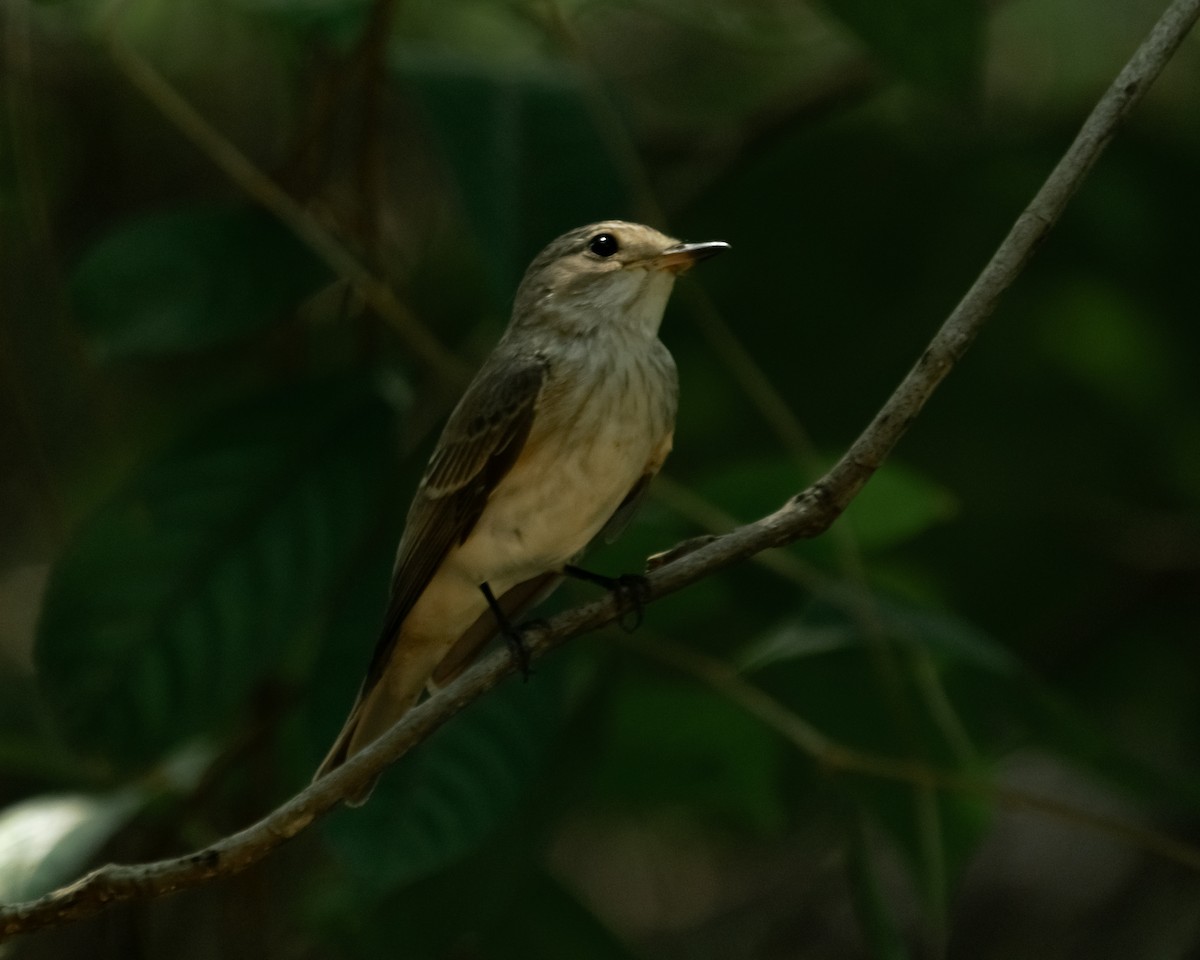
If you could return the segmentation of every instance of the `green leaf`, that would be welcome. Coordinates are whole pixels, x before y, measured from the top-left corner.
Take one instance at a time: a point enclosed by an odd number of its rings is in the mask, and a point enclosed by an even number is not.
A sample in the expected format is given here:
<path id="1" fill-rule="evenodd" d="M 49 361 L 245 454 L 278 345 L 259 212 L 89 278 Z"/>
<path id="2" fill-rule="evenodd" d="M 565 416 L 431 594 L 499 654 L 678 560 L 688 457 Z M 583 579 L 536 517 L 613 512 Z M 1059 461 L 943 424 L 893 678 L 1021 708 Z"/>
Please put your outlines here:
<path id="1" fill-rule="evenodd" d="M 931 527 L 952 517 L 958 506 L 952 494 L 914 470 L 890 461 L 877 471 L 860 493 L 852 502 L 839 522 L 850 524 L 862 549 L 869 552 L 884 550 L 908 541 Z"/>
<path id="2" fill-rule="evenodd" d="M 130 818 L 143 804 L 145 797 L 141 791 L 130 789 L 104 796 L 69 794 L 40 796 L 16 804 L 0 812 L 0 903 L 12 903 L 35 898 L 76 877 L 96 853 Z"/>
<path id="3" fill-rule="evenodd" d="M 878 470 L 838 522 L 851 524 L 862 549 L 869 551 L 886 550 L 906 541 L 954 515 L 956 503 L 951 493 L 913 469 L 890 461 Z M 807 484 L 795 466 L 784 458 L 744 459 L 725 465 L 719 472 L 702 479 L 698 487 L 705 497 L 738 519 L 748 520 L 774 510 Z"/>
<path id="4" fill-rule="evenodd" d="M 340 811 L 326 822 L 325 833 L 358 885 L 377 894 L 439 871 L 472 851 L 516 809 L 528 786 L 541 770 L 564 722 L 566 703 L 559 663 L 539 663 L 535 679 L 527 684 L 510 681 L 465 710 L 385 773 L 368 804 L 360 809 Z M 380 837 L 387 837 L 387 856 L 380 856 Z"/>
<path id="5" fill-rule="evenodd" d="M 253 208 L 196 206 L 146 215 L 119 226 L 92 246 L 73 272 L 71 289 L 78 322 L 102 359 L 182 353 L 211 347 L 248 335 L 280 319 L 328 280 L 326 271 L 292 233 L 267 214 Z"/>
<path id="6" fill-rule="evenodd" d="M 125 765 L 149 761 L 185 739 L 231 725 L 252 689 L 266 678 L 302 674 L 315 654 L 312 626 L 339 588 L 338 578 L 361 542 L 371 533 L 391 461 L 393 417 L 382 402 L 358 388 L 304 386 L 222 414 L 136 473 L 124 489 L 84 524 L 52 571 L 38 632 L 36 659 L 45 694 L 71 743 Z"/>
<path id="7" fill-rule="evenodd" d="M 638 680 L 624 683 L 615 691 L 605 734 L 606 750 L 598 757 L 594 775 L 598 795 L 620 805 L 687 808 L 719 822 L 767 834 L 779 830 L 787 819 L 778 788 L 784 752 L 778 736 L 739 706 L 713 692 L 689 683 Z"/>
<path id="8" fill-rule="evenodd" d="M 870 648 L 876 640 L 864 630 L 860 616 L 869 616 L 871 624 L 889 641 L 903 648 L 936 656 L 941 662 L 962 663 L 1004 676 L 1014 676 L 1019 670 L 1019 663 L 1003 646 L 970 624 L 945 612 L 923 609 L 875 595 L 866 595 L 857 587 L 848 584 L 840 592 L 826 593 L 819 602 L 812 602 L 802 615 L 786 620 L 745 647 L 735 658 L 741 669 L 749 671 L 762 669 L 776 663 L 826 654 Z"/>
<path id="9" fill-rule="evenodd" d="M 1052 360 L 1073 377 L 1110 399 L 1119 408 L 1153 413 L 1172 403 L 1181 403 L 1184 395 L 1178 357 L 1172 355 L 1171 347 L 1155 323 L 1151 310 L 1136 301 L 1110 278 L 1089 277 L 1064 279 L 1036 305 L 1036 323 L 1041 347 Z"/>
<path id="10" fill-rule="evenodd" d="M 740 521 L 747 521 L 779 508 L 791 496 L 804 488 L 807 483 L 795 465 L 787 458 L 773 457 L 769 458 L 739 458 L 724 462 L 718 471 L 700 479 L 698 488 L 706 498 Z"/>
<path id="11" fill-rule="evenodd" d="M 980 85 L 987 5 L 973 0 L 823 0 L 826 8 L 856 34 L 879 59 L 906 81 L 958 98 L 974 95 Z"/>
<path id="12" fill-rule="evenodd" d="M 377 518 L 377 535 L 366 543 L 346 572 L 342 588 L 331 598 L 320 632 L 323 639 L 311 672 L 311 681 L 277 729 L 278 762 L 285 782 L 301 785 L 309 780 L 320 764 L 341 727 L 361 683 L 379 633 L 389 591 L 391 570 L 408 503 L 398 495 L 384 504 Z M 415 487 L 416 479 L 398 481 L 392 489 L 398 491 Z"/>

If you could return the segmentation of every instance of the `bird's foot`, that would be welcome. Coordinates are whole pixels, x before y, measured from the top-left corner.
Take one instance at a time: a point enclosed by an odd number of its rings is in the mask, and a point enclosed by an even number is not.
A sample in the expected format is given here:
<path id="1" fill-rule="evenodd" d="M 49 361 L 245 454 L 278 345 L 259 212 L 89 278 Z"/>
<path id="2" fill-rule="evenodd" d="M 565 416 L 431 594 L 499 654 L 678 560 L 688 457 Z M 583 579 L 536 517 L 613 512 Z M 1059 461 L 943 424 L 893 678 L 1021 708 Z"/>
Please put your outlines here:
<path id="1" fill-rule="evenodd" d="M 523 682 L 528 682 L 534 671 L 531 665 L 531 658 L 523 636 L 523 628 L 510 625 L 506 628 L 502 628 L 501 632 L 513 661 L 521 674 Z"/>
<path id="2" fill-rule="evenodd" d="M 489 584 L 484 582 L 480 588 L 495 619 L 500 633 L 504 639 L 514 663 L 521 674 L 523 681 L 527 683 L 533 672 L 529 651 L 524 641 L 523 631 L 528 628 L 545 625 L 545 621 L 530 621 L 521 626 L 514 625 L 505 613 L 494 596 Z"/>
<path id="3" fill-rule="evenodd" d="M 568 576 L 602 586 L 614 593 L 622 614 L 617 621 L 622 630 L 630 634 L 642 624 L 644 613 L 644 607 L 650 598 L 649 582 L 645 576 L 638 574 L 623 574 L 617 577 L 611 577 L 568 564 L 563 567 L 563 573 Z M 633 622 L 626 622 L 631 615 Z"/>

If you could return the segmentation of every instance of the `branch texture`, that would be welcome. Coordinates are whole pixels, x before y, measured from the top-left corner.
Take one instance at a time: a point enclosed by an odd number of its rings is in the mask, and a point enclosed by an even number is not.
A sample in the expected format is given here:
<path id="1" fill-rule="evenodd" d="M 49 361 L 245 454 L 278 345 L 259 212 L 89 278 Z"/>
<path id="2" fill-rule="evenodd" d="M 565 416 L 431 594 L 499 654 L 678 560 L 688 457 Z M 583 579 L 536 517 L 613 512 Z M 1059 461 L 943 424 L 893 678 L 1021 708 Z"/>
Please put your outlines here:
<path id="1" fill-rule="evenodd" d="M 773 513 L 720 537 L 692 541 L 659 558 L 648 578 L 650 599 L 665 596 L 759 553 L 825 532 L 878 469 L 938 386 L 972 342 L 1006 290 L 1028 262 L 1123 121 L 1161 71 L 1200 14 L 1200 0 L 1175 0 L 1089 115 L 1076 138 L 976 280 L 903 380 L 849 450 L 821 479 Z M 178 858 L 143 864 L 103 866 L 74 883 L 33 901 L 0 907 L 0 939 L 92 915 L 113 903 L 164 895 L 245 869 L 300 832 L 345 797 L 358 789 L 515 670 L 507 651 L 497 651 L 410 713 L 379 741 L 254 824 L 199 851 Z M 619 603 L 611 596 L 564 612 L 526 637 L 531 657 L 540 656 L 574 636 L 603 627 L 622 613 Z"/>

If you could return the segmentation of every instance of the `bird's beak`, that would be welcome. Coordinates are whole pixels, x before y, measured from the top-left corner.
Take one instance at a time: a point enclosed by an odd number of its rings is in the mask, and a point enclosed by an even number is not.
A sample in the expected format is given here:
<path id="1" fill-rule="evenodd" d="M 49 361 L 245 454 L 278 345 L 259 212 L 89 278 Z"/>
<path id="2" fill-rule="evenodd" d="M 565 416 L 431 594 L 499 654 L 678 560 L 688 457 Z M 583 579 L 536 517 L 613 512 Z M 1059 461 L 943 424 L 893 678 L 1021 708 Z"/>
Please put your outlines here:
<path id="1" fill-rule="evenodd" d="M 720 241 L 687 244 L 681 243 L 671 246 L 649 260 L 649 266 L 679 274 L 684 272 L 697 262 L 704 260 L 730 249 L 730 244 Z"/>

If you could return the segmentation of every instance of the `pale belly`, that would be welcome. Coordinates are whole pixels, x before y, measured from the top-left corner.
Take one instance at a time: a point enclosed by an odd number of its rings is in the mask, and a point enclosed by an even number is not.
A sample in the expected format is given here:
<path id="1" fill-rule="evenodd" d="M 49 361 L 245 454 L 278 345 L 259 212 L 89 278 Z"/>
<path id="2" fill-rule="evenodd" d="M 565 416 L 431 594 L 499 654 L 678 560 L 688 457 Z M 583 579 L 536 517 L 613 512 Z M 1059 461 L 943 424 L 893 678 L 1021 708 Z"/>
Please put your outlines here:
<path id="1" fill-rule="evenodd" d="M 560 568 L 577 556 L 600 531 L 648 469 L 655 472 L 670 448 L 674 422 L 674 369 L 662 345 L 660 353 L 643 363 L 609 370 L 600 387 L 580 396 L 563 395 L 562 380 L 555 401 L 539 413 L 520 456 L 492 493 L 473 530 L 463 544 L 452 547 L 405 620 L 395 656 L 411 661 L 411 672 L 427 677 L 452 644 L 488 609 L 480 585 L 487 582 L 496 598 L 528 579 Z"/>
<path id="2" fill-rule="evenodd" d="M 670 427 L 637 417 L 602 417 L 593 429 L 577 432 L 565 444 L 541 443 L 517 461 L 491 498 L 467 541 L 451 550 L 408 616 L 403 629 L 407 637 L 423 641 L 404 645 L 434 667 L 442 654 L 488 607 L 479 586 L 487 582 L 497 598 L 518 583 L 567 564 L 597 535 L 652 462 L 664 455 L 670 443 Z"/>
<path id="3" fill-rule="evenodd" d="M 477 584 L 487 580 L 498 594 L 515 584 L 569 562 L 595 537 L 639 479 L 664 438 L 652 434 L 645 423 L 634 424 L 618 417 L 587 431 L 579 431 L 565 444 L 541 443 L 530 456 L 522 456 L 493 495 L 470 537 L 448 560 Z"/>

